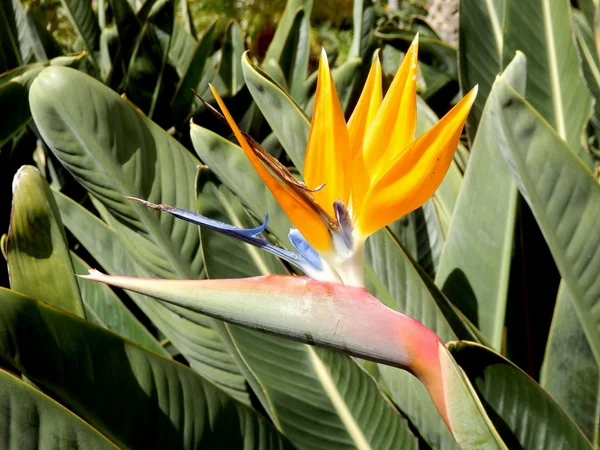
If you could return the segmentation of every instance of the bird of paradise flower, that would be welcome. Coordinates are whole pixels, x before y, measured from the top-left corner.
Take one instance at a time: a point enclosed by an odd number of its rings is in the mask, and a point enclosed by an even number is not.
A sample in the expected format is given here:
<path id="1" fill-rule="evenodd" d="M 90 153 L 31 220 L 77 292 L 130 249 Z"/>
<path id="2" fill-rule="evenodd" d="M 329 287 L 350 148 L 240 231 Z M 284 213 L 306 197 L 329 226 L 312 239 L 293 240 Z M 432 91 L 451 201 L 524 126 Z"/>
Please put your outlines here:
<path id="1" fill-rule="evenodd" d="M 267 228 L 268 216 L 261 226 L 251 229 L 240 229 L 170 205 L 157 205 L 141 199 L 126 197 L 132 200 L 233 237 L 266 250 L 296 266 L 316 281 L 299 277 L 271 276 L 237 280 L 157 280 L 110 276 L 94 271 L 87 278 L 142 293 L 231 322 L 303 341 L 310 334 L 310 343 L 344 351 L 409 370 L 423 382 L 440 414 L 454 434 L 449 405 L 450 386 L 468 386 L 439 337 L 416 320 L 386 307 L 363 289 L 364 243 L 370 235 L 425 203 L 436 191 L 448 170 L 469 112 L 477 94 L 477 87 L 470 91 L 434 126 L 415 140 L 416 116 L 416 88 L 418 35 L 407 52 L 384 98 L 382 87 L 382 69 L 378 56 L 374 59 L 364 87 L 353 113 L 346 124 L 325 53 L 321 54 L 315 102 L 304 164 L 304 181 L 299 181 L 276 159 L 238 127 L 215 88 L 210 88 L 223 114 L 205 103 L 214 113 L 227 122 L 252 165 L 297 229 L 290 230 L 289 238 L 295 252 L 274 245 L 259 236 Z M 311 308 L 300 311 L 295 306 L 308 299 L 313 303 Z M 332 314 L 338 319 L 333 330 L 323 319 Z M 280 311 L 297 311 L 302 317 L 274 313 Z M 259 308 L 244 308 L 247 302 L 260 303 Z M 204 299 L 199 303 L 196 298 L 201 291 Z M 254 309 L 252 317 L 247 316 L 250 309 Z"/>

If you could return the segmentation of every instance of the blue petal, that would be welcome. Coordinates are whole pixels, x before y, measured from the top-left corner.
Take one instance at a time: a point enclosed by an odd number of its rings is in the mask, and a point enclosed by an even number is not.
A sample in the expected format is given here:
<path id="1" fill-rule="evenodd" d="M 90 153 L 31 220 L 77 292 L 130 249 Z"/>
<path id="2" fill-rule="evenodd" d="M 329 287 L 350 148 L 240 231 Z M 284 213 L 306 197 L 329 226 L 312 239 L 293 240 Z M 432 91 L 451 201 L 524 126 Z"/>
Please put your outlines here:
<path id="1" fill-rule="evenodd" d="M 176 217 L 207 228 L 237 239 L 265 250 L 303 270 L 307 262 L 302 255 L 285 249 L 280 248 L 261 238 L 256 236 L 264 231 L 268 222 L 268 215 L 266 215 L 263 224 L 258 227 L 249 229 L 243 229 L 218 221 L 214 220 L 188 210 L 177 208 L 167 205 L 159 205 L 140 199 L 133 197 L 124 197 L 153 209 L 170 213 Z"/>
<path id="2" fill-rule="evenodd" d="M 177 217 L 187 221 L 222 233 L 230 236 L 239 238 L 244 237 L 252 238 L 264 231 L 266 229 L 268 222 L 268 213 L 265 217 L 263 222 L 259 227 L 247 229 L 242 229 L 201 215 L 187 210 L 171 207 L 163 206 L 162 210 L 168 212 Z"/>
<path id="3" fill-rule="evenodd" d="M 242 241 L 260 248 L 273 254 L 285 260 L 301 269 L 304 262 L 302 256 L 298 254 L 276 246 L 265 240 L 255 236 L 265 230 L 268 222 L 268 215 L 266 215 L 263 224 L 258 227 L 250 229 L 241 229 L 229 224 L 214 220 L 190 211 L 172 207 L 161 209 L 177 217 L 190 222 L 238 239 Z"/>
<path id="4" fill-rule="evenodd" d="M 288 237 L 290 241 L 294 247 L 306 260 L 310 264 L 319 271 L 323 270 L 323 266 L 321 258 L 317 251 L 312 247 L 300 232 L 296 228 L 289 231 Z"/>

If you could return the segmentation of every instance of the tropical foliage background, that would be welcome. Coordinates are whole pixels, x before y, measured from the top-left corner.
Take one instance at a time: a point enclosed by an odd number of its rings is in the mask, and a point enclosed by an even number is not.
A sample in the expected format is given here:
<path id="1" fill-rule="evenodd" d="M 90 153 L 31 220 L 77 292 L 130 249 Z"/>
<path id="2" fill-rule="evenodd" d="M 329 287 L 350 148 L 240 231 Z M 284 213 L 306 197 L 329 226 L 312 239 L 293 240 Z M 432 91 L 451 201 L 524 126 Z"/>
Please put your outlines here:
<path id="1" fill-rule="evenodd" d="M 600 191 L 598 173 L 600 122 L 600 57 L 599 6 L 597 0 L 489 0 L 373 2 L 369 0 L 310 1 L 60 0 L 0 0 L 0 214 L 1 246 L 7 265 L 0 270 L 0 429 L 0 446 L 11 448 L 458 448 L 559 449 L 599 447 L 600 373 Z M 94 267 L 111 274 L 173 279 L 237 278 L 294 272 L 276 258 L 221 235 L 132 204 L 121 195 L 149 198 L 245 228 L 255 226 L 269 213 L 267 238 L 285 246 L 290 223 L 225 128 L 194 95 L 192 88 L 212 104 L 209 83 L 221 94 L 238 123 L 287 167 L 301 168 L 314 99 L 317 57 L 325 46 L 345 114 L 350 115 L 376 52 L 381 59 L 388 86 L 416 32 L 420 35 L 418 135 L 428 129 L 476 84 L 480 91 L 448 174 L 432 200 L 370 238 L 366 250 L 365 277 L 368 291 L 389 307 L 419 320 L 446 342 L 481 411 L 455 409 L 453 436 L 438 414 L 420 381 L 406 371 L 239 327 L 155 299 L 74 277 Z M 481 442 L 468 439 L 485 428 Z"/>

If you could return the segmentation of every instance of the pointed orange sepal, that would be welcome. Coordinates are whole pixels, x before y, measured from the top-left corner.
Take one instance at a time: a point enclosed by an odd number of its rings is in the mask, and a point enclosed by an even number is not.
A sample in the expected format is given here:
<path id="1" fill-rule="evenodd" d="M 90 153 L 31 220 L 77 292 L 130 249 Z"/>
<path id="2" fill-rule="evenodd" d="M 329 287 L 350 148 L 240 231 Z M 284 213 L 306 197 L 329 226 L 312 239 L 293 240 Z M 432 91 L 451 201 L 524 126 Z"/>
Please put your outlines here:
<path id="1" fill-rule="evenodd" d="M 471 91 L 434 126 L 404 150 L 389 164 L 390 168 L 374 181 L 365 198 L 359 216 L 359 228 L 362 234 L 367 236 L 419 207 L 432 196 L 441 183 L 450 165 L 464 125 L 477 93 L 477 87 Z"/>
<path id="2" fill-rule="evenodd" d="M 329 215 L 334 216 L 333 205 L 334 201 L 339 199 L 348 204 L 350 182 L 348 133 L 344 115 L 330 71 L 325 53 L 322 52 L 319 68 L 317 88 L 304 166 L 304 176 L 306 184 L 309 188 L 313 189 L 324 184 L 323 188 L 313 194 L 314 199 Z"/>
<path id="3" fill-rule="evenodd" d="M 373 62 L 367 78 L 366 82 L 356 106 L 348 122 L 348 130 L 350 149 L 350 157 L 352 175 L 351 192 L 351 199 L 352 209 L 358 211 L 370 183 L 369 174 L 366 167 L 363 155 L 363 141 L 366 130 L 368 130 L 373 121 L 382 102 L 382 70 L 378 55 L 377 54 Z"/>
<path id="4" fill-rule="evenodd" d="M 231 128 L 239 143 L 252 165 L 290 219 L 312 246 L 319 251 L 329 251 L 332 247 L 331 235 L 326 224 L 310 205 L 305 202 L 300 195 L 277 179 L 263 164 L 253 150 L 247 139 L 236 124 L 217 91 L 211 85 L 211 90 L 227 122 Z"/>
<path id="5" fill-rule="evenodd" d="M 365 134 L 364 149 L 364 158 L 372 180 L 376 178 L 389 167 L 389 163 L 401 150 L 406 148 L 414 139 L 416 124 L 416 83 L 418 56 L 418 34 L 407 52 L 382 103 L 372 124 Z"/>

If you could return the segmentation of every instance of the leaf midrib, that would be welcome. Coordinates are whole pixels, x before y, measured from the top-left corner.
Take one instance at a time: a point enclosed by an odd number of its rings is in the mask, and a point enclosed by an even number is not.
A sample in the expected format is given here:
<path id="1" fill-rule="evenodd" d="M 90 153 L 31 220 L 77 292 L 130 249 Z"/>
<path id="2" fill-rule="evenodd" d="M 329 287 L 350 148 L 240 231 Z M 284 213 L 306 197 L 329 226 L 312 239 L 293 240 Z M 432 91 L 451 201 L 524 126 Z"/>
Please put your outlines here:
<path id="1" fill-rule="evenodd" d="M 556 51 L 556 46 L 553 33 L 552 20 L 550 9 L 549 0 L 542 0 L 542 11 L 546 41 L 549 42 L 547 46 L 550 82 L 552 91 L 552 99 L 554 118 L 556 125 L 556 129 L 560 137 L 566 141 L 567 137 L 563 106 L 563 102 L 559 76 L 558 61 Z"/>

